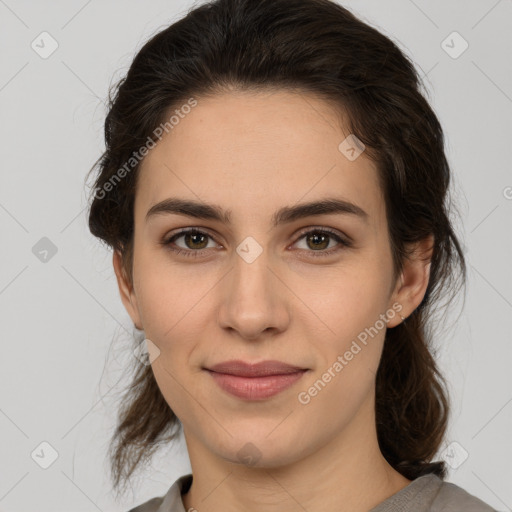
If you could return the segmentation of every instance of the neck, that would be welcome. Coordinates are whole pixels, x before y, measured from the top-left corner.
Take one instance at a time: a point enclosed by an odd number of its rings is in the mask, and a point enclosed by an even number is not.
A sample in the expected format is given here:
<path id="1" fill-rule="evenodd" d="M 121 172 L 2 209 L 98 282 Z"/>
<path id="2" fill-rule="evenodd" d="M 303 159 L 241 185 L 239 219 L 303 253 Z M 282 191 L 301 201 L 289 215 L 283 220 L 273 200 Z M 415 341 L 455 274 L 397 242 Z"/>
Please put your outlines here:
<path id="1" fill-rule="evenodd" d="M 366 512 L 406 486 L 411 482 L 393 469 L 383 457 L 378 444 L 374 421 L 367 421 L 373 412 L 373 402 L 369 401 L 365 412 L 363 407 L 358 416 L 340 434 L 317 447 L 310 447 L 311 452 L 284 466 L 276 462 L 272 467 L 267 463 L 265 467 L 247 466 L 232 462 L 218 456 L 207 449 L 185 429 L 185 435 L 192 468 L 193 480 L 190 490 L 181 497 L 186 510 L 196 510 L 202 512 L 237 512 L 241 510 L 252 512 L 260 511 L 277 512 L 302 508 L 311 512 L 322 512 L 328 509 L 355 512 Z"/>

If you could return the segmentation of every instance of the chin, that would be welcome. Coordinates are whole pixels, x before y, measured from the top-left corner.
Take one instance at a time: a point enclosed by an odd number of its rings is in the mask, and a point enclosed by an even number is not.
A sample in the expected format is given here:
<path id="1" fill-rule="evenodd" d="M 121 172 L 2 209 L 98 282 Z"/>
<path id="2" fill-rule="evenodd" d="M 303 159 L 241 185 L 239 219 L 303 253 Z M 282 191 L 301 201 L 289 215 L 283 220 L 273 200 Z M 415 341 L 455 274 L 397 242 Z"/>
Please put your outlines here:
<path id="1" fill-rule="evenodd" d="M 269 429 L 259 435 L 245 435 L 227 440 L 228 446 L 216 447 L 219 456 L 229 462 L 249 468 L 276 468 L 288 465 L 299 459 L 301 451 L 300 448 L 294 440 L 283 431 L 281 436 L 276 436 L 272 439 L 268 438 Z"/>

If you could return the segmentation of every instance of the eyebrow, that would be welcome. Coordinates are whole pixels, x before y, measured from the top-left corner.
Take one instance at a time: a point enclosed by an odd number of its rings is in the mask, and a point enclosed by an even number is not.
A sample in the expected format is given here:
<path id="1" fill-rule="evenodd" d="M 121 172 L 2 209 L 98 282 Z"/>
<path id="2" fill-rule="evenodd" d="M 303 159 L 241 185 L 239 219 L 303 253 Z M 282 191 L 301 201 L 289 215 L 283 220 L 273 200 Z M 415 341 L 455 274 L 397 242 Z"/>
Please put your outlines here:
<path id="1" fill-rule="evenodd" d="M 282 207 L 273 214 L 272 220 L 273 227 L 283 224 L 290 223 L 296 220 L 311 216 L 335 214 L 351 215 L 367 223 L 369 217 L 368 213 L 358 206 L 348 201 L 337 198 L 327 198 L 322 200 L 298 204 L 298 205 Z M 177 214 L 200 219 L 215 220 L 227 225 L 231 225 L 231 210 L 225 210 L 218 205 L 199 202 L 194 200 L 177 198 L 168 198 L 150 207 L 146 215 L 146 222 L 153 216 L 164 214 Z"/>

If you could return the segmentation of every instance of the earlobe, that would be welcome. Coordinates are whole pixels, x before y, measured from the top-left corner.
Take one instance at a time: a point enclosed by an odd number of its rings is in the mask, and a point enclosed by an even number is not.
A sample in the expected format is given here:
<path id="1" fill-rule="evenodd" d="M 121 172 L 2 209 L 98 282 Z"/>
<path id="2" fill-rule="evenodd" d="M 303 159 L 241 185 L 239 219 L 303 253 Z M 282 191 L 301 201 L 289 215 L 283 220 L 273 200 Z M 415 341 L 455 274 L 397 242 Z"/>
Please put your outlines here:
<path id="1" fill-rule="evenodd" d="M 133 287 L 133 285 L 127 275 L 123 266 L 122 258 L 120 252 L 114 249 L 113 256 L 113 265 L 122 302 L 137 329 L 142 330 L 142 324 L 140 319 L 140 315 L 138 310 L 137 301 Z"/>

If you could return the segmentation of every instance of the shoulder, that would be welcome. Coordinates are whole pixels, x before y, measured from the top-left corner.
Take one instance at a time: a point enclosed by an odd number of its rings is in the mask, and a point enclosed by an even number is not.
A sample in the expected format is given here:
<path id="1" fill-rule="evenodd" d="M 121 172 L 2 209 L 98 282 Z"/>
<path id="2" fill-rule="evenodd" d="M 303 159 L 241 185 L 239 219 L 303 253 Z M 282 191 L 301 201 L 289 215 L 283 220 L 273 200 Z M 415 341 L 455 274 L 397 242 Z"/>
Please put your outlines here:
<path id="1" fill-rule="evenodd" d="M 370 511 L 371 512 L 482 512 L 497 512 L 493 508 L 455 484 L 444 481 L 435 474 L 427 474 L 417 478 L 408 485 Z"/>
<path id="2" fill-rule="evenodd" d="M 129 510 L 128 512 L 157 512 L 163 500 L 163 497 L 155 497 L 141 504 L 136 507 Z"/>
<path id="3" fill-rule="evenodd" d="M 436 497 L 432 505 L 432 512 L 442 511 L 447 512 L 456 512 L 460 511 L 469 512 L 497 512 L 493 508 L 475 496 L 455 484 L 444 481 L 440 480 L 439 490 Z"/>
<path id="4" fill-rule="evenodd" d="M 165 495 L 160 497 L 155 497 L 126 512 L 184 512 L 184 509 L 181 494 L 189 490 L 192 480 L 192 474 L 187 474 L 178 478 L 171 486 Z"/>

